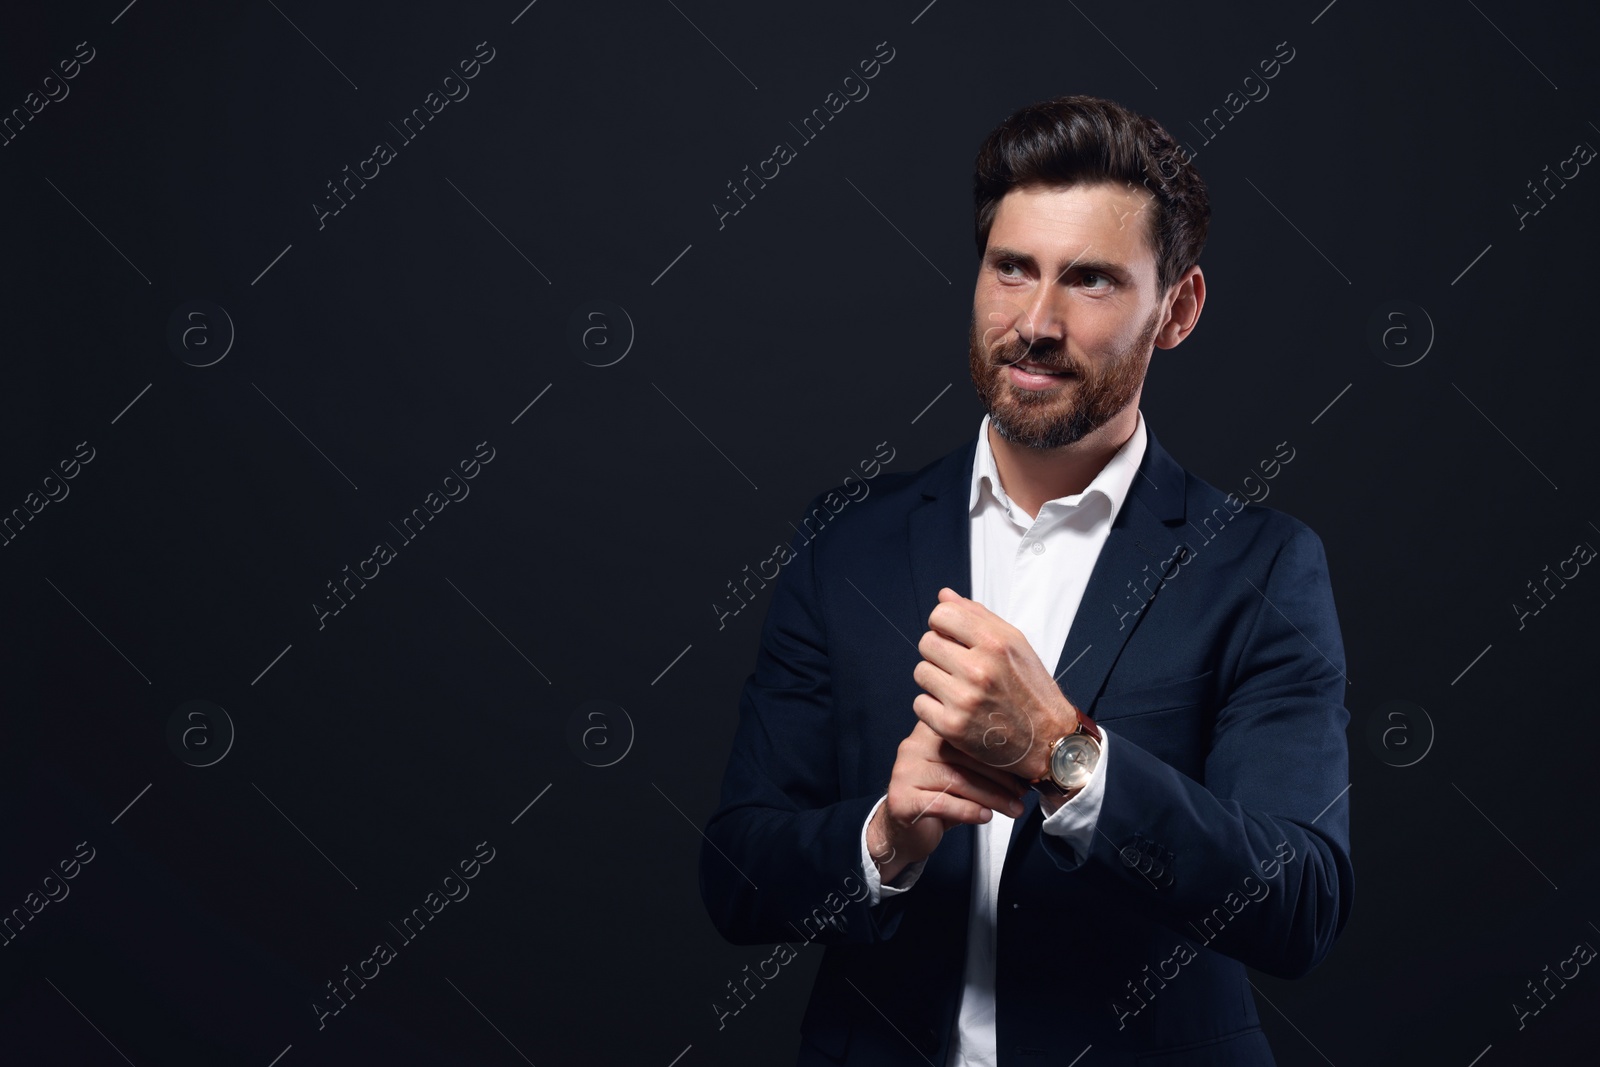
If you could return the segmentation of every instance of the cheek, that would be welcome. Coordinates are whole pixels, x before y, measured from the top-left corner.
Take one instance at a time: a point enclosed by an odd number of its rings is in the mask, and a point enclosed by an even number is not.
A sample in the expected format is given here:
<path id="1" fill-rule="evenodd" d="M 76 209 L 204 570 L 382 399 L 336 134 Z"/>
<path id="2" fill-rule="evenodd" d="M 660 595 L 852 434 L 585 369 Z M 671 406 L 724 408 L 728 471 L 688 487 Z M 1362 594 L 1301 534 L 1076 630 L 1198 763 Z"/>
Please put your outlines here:
<path id="1" fill-rule="evenodd" d="M 1147 325 L 1148 319 L 1139 315 L 1132 308 L 1106 306 L 1092 309 L 1081 318 L 1080 337 L 1087 348 L 1094 352 L 1110 355 L 1122 352 L 1136 345 L 1140 339 L 1140 334 Z"/>
<path id="2" fill-rule="evenodd" d="M 1068 345 L 1081 357 L 1097 364 L 1132 341 L 1132 334 L 1123 339 L 1118 324 L 1110 322 L 1102 315 L 1081 315 L 1073 322 L 1069 323 L 1067 330 Z"/>
<path id="3" fill-rule="evenodd" d="M 979 344 L 986 351 L 1003 341 L 1012 329 L 1015 321 L 1015 316 L 1009 313 L 1002 307 L 992 302 L 985 302 L 977 313 L 975 320 Z"/>

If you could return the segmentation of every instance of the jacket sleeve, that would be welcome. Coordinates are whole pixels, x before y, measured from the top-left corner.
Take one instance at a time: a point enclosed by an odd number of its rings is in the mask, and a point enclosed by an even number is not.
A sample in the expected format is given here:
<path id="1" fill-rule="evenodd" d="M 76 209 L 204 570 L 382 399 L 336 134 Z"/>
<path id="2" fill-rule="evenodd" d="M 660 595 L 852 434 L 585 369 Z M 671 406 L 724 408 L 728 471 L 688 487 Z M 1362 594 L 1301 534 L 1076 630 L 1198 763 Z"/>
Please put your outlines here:
<path id="1" fill-rule="evenodd" d="M 1309 527 L 1298 522 L 1275 555 L 1265 577 L 1249 576 L 1259 600 L 1228 688 L 1220 695 L 1202 782 L 1195 781 L 1121 735 L 1106 757 L 1106 792 L 1092 848 L 1081 862 L 1060 838 L 1040 834 L 1039 842 L 1061 870 L 1103 889 L 1100 896 L 1275 978 L 1297 978 L 1309 972 L 1326 956 L 1348 920 L 1353 898 L 1353 872 L 1350 857 L 1345 659 L 1322 542 Z"/>
<path id="2" fill-rule="evenodd" d="M 723 778 L 719 804 L 705 825 L 699 860 L 699 889 L 711 920 L 725 939 L 736 944 L 768 944 L 802 937 L 822 943 L 871 943 L 889 936 L 898 925 L 907 894 L 895 894 L 872 906 L 860 856 L 861 827 L 883 791 L 843 798 L 838 771 L 836 710 L 831 691 L 828 642 L 816 577 L 817 547 L 800 541 L 778 577 L 762 630 L 756 665 L 742 690 L 737 728 Z M 818 494 L 806 511 L 810 513 L 826 494 Z"/>

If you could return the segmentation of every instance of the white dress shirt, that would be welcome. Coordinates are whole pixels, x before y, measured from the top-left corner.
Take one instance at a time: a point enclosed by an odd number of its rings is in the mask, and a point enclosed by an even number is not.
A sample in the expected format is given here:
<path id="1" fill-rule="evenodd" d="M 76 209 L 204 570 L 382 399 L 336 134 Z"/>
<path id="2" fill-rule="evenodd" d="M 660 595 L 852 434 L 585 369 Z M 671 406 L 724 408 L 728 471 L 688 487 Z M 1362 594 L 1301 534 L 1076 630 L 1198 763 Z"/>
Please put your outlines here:
<path id="1" fill-rule="evenodd" d="M 1081 492 L 1047 501 L 1034 518 L 1009 499 L 1001 483 L 988 436 L 990 417 L 985 415 L 980 425 L 969 498 L 972 598 L 1023 632 L 1046 669 L 1059 681 L 1064 669 L 1057 663 L 1094 565 L 1128 493 L 1146 448 L 1146 424 L 1140 411 L 1133 435 Z M 993 1067 L 997 1062 L 995 1021 L 996 915 L 999 882 L 1014 819 L 994 810 L 989 821 L 975 825 L 973 880 L 964 983 L 948 1067 Z M 1103 727 L 1102 756 L 1088 784 L 1067 802 L 1042 796 L 1043 832 L 1064 838 L 1081 862 L 1092 841 L 1103 796 L 1110 737 Z M 861 861 L 873 906 L 885 896 L 911 891 L 927 860 L 908 865 L 891 883 L 882 884 L 867 845 L 867 828 L 886 796 L 870 812 L 861 834 Z"/>

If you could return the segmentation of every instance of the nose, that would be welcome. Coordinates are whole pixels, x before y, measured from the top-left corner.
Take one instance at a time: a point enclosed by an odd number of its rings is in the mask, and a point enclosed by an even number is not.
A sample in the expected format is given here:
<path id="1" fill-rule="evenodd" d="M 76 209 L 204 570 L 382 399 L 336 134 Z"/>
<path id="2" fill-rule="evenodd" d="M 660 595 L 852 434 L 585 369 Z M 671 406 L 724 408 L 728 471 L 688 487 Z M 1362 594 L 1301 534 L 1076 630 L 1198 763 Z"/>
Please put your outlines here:
<path id="1" fill-rule="evenodd" d="M 1027 345 L 1029 352 L 1038 349 L 1052 350 L 1059 348 L 1064 342 L 1066 331 L 1065 311 L 1067 302 L 1061 287 L 1042 283 L 1024 298 L 1017 309 L 1014 325 L 1019 337 Z"/>

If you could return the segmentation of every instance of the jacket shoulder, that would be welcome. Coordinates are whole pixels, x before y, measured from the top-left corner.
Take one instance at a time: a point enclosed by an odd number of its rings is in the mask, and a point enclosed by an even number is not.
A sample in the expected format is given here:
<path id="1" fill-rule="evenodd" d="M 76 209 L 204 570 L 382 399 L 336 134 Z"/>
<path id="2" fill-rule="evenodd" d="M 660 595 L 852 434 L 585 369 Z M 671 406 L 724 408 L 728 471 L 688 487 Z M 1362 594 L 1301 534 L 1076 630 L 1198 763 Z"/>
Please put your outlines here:
<path id="1" fill-rule="evenodd" d="M 1220 489 L 1183 467 L 1186 483 L 1186 519 L 1190 533 L 1212 538 L 1222 527 L 1230 527 L 1246 535 L 1241 538 L 1235 537 L 1240 555 L 1264 550 L 1275 553 L 1292 542 L 1303 541 L 1315 547 L 1319 553 L 1324 551 L 1321 539 L 1309 524 L 1289 512 L 1262 502 L 1270 495 L 1270 481 L 1246 479 L 1265 491 L 1258 497 L 1247 487 L 1242 493 Z"/>
<path id="2" fill-rule="evenodd" d="M 837 532 L 850 531 L 880 533 L 884 525 L 897 523 L 922 502 L 926 492 L 956 487 L 965 501 L 970 481 L 970 465 L 975 446 L 975 438 L 930 461 L 915 471 L 881 471 L 873 478 L 853 476 L 811 497 L 801 521 L 809 519 L 813 527 L 824 522 Z"/>

